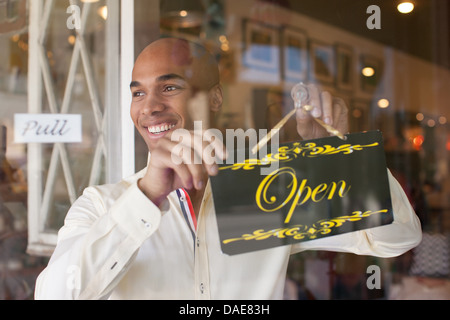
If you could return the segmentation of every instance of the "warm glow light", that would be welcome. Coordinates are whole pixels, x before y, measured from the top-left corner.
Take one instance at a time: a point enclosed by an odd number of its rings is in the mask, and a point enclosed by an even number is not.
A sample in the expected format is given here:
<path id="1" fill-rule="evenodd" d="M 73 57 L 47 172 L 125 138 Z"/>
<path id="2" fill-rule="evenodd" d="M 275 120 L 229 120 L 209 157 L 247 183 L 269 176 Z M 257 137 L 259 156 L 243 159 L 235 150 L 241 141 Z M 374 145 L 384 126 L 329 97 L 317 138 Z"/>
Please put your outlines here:
<path id="1" fill-rule="evenodd" d="M 446 144 L 446 148 L 449 152 L 450 150 L 450 142 L 449 140 Z"/>
<path id="2" fill-rule="evenodd" d="M 440 116 L 439 118 L 439 122 L 442 126 L 443 125 L 447 123 L 447 118 L 444 116 Z"/>
<path id="3" fill-rule="evenodd" d="M 378 105 L 380 109 L 381 108 L 384 109 L 389 107 L 390 103 L 388 99 L 381 99 L 378 101 Z"/>
<path id="4" fill-rule="evenodd" d="M 371 77 L 375 74 L 375 70 L 371 67 L 366 67 L 362 70 L 362 74 L 366 77 Z"/>
<path id="5" fill-rule="evenodd" d="M 74 45 L 76 40 L 76 37 L 74 35 L 70 35 L 68 38 L 68 40 L 69 44 Z"/>
<path id="6" fill-rule="evenodd" d="M 187 11 L 185 10 L 181 10 L 179 13 L 180 16 L 182 17 L 186 17 L 187 15 Z"/>
<path id="7" fill-rule="evenodd" d="M 419 135 L 413 138 L 413 144 L 416 150 L 420 150 L 421 147 L 424 142 L 424 137 L 421 135 Z"/>
<path id="8" fill-rule="evenodd" d="M 229 50 L 229 45 L 225 43 L 224 42 L 221 46 L 221 50 L 225 51 L 225 52 Z"/>
<path id="9" fill-rule="evenodd" d="M 103 6 L 98 9 L 98 14 L 105 20 L 107 20 L 108 12 L 107 6 Z"/>
<path id="10" fill-rule="evenodd" d="M 401 13 L 406 14 L 412 12 L 414 9 L 414 5 L 413 3 L 408 1 L 405 1 L 401 3 L 397 6 L 398 11 Z"/>
<path id="11" fill-rule="evenodd" d="M 431 119 L 430 118 L 427 122 L 427 125 L 430 127 L 434 127 L 436 124 L 435 120 Z"/>
<path id="12" fill-rule="evenodd" d="M 421 113 L 417 113 L 416 118 L 418 121 L 423 121 L 424 119 L 424 115 Z"/>
<path id="13" fill-rule="evenodd" d="M 354 109 L 352 112 L 352 116 L 355 118 L 361 118 L 362 114 L 362 111 L 359 109 Z"/>

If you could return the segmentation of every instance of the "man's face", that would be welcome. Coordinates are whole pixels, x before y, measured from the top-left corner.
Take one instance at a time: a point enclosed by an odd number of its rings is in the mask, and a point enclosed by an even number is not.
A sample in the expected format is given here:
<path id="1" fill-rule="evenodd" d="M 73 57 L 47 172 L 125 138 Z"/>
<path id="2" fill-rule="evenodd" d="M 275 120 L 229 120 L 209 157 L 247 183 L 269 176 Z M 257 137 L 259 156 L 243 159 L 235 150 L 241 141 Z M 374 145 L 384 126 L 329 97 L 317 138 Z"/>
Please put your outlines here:
<path id="1" fill-rule="evenodd" d="M 188 122 L 187 106 L 195 91 L 192 82 L 193 69 L 189 51 L 182 47 L 176 48 L 164 44 L 155 46 L 143 52 L 136 62 L 130 87 L 132 96 L 131 111 L 131 117 L 137 129 L 145 141 L 150 151 L 152 150 L 159 139 L 179 128 L 187 128 Z"/>

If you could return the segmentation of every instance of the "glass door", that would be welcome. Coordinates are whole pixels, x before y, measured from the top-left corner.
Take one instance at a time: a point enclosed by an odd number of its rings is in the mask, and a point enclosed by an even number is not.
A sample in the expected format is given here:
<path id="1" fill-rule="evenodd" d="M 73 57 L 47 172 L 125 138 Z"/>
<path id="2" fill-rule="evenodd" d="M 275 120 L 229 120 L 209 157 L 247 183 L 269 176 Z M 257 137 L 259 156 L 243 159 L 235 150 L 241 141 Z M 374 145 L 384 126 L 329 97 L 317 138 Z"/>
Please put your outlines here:
<path id="1" fill-rule="evenodd" d="M 71 1 L 37 0 L 29 3 L 30 7 L 29 43 L 28 114 L 39 114 L 60 115 L 73 114 L 81 117 L 81 141 L 76 143 L 28 143 L 28 221 L 29 227 L 28 252 L 32 254 L 50 255 L 56 243 L 57 234 L 70 207 L 87 186 L 113 182 L 134 171 L 133 162 L 121 161 L 130 157 L 122 157 L 123 145 L 131 149 L 127 151 L 128 156 L 133 154 L 132 134 L 124 134 L 127 130 L 132 132 L 132 124 L 125 112 L 122 112 L 121 103 L 127 104 L 127 94 L 121 99 L 121 71 L 126 79 L 131 70 L 132 63 L 123 63 L 120 54 L 121 29 L 130 24 L 120 24 L 121 3 L 117 1 Z M 127 12 L 133 9 L 133 1 L 123 1 L 127 6 Z M 132 34 L 133 28 L 126 30 Z M 126 36 L 123 39 L 134 39 Z"/>

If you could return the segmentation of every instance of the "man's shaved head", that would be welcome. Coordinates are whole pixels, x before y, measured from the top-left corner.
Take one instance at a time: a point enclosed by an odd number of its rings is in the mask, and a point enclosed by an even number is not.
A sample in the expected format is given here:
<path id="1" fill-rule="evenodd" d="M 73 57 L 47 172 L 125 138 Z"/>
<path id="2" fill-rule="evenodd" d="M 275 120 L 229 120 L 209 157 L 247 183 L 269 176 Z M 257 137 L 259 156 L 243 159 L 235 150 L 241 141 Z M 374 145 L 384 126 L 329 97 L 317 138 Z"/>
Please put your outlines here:
<path id="1" fill-rule="evenodd" d="M 178 69 L 181 76 L 185 78 L 195 90 L 207 91 L 220 82 L 218 64 L 212 55 L 202 46 L 192 42 L 183 39 L 173 38 L 162 38 L 153 42 L 144 49 L 139 56 L 135 64 L 135 68 L 133 74 L 140 69 L 147 63 L 149 59 L 153 60 L 156 59 L 161 60 L 161 65 L 170 65 Z"/>
<path id="2" fill-rule="evenodd" d="M 170 38 L 162 38 L 148 45 L 139 56 L 134 66 L 130 87 L 132 98 L 130 113 L 136 127 L 146 142 L 150 151 L 154 147 L 158 140 L 173 131 L 180 128 L 191 130 L 195 121 L 202 121 L 205 128 L 210 126 L 211 114 L 219 111 L 223 101 L 223 95 L 219 75 L 218 65 L 213 56 L 202 46 L 182 39 Z"/>

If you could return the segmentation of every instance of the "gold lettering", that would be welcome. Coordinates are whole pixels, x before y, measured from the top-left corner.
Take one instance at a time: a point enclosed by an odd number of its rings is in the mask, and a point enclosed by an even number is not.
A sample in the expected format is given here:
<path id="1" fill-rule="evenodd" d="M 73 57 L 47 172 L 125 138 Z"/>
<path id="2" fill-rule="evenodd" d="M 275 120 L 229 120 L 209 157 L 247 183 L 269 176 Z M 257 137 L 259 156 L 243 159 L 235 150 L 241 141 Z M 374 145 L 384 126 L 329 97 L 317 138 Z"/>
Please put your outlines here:
<path id="1" fill-rule="evenodd" d="M 338 192 L 339 197 L 344 198 L 349 191 L 351 187 L 350 184 L 347 189 L 347 185 L 345 181 L 343 180 L 337 182 L 341 184 L 341 185 Z M 331 200 L 334 196 L 336 191 L 337 185 L 338 184 L 336 182 L 332 182 L 329 188 L 329 190 L 327 190 L 328 196 L 328 200 Z"/>
<path id="2" fill-rule="evenodd" d="M 294 200 L 292 203 L 291 207 L 285 220 L 285 224 L 289 223 L 293 213 L 297 205 L 303 205 L 309 198 L 311 194 L 311 189 L 308 185 L 306 187 L 307 179 L 303 179 L 301 184 Z M 305 188 L 307 189 L 307 194 L 303 199 L 301 202 L 299 202 Z"/>
<path id="3" fill-rule="evenodd" d="M 289 202 L 293 196 L 296 190 L 297 186 L 297 180 L 294 169 L 284 167 L 286 168 L 281 168 L 275 171 L 270 175 L 267 176 L 260 184 L 256 192 L 256 202 L 258 206 L 262 211 L 267 212 L 273 212 L 278 210 L 285 206 Z M 268 190 L 273 181 L 283 174 L 289 174 L 292 178 L 292 182 L 288 186 L 291 190 L 287 198 L 278 206 L 271 209 L 266 208 L 263 204 L 264 203 L 271 205 L 275 204 L 278 200 L 275 196 L 271 196 L 268 200 Z"/>
<path id="4" fill-rule="evenodd" d="M 342 180 L 338 182 L 322 183 L 313 188 L 308 185 L 308 179 L 303 179 L 299 185 L 294 169 L 288 167 L 284 167 L 277 170 L 263 179 L 258 187 L 255 196 L 257 206 L 264 212 L 276 212 L 290 203 L 290 207 L 284 222 L 287 224 L 291 221 L 292 216 L 297 206 L 300 206 L 311 200 L 316 203 L 323 201 L 324 199 L 331 200 L 336 197 L 342 198 L 346 196 L 352 186 L 347 185 L 346 181 Z M 270 186 L 277 180 L 283 182 L 285 180 L 278 180 L 282 175 L 288 175 L 289 179 L 286 189 L 290 191 L 288 195 L 285 199 L 279 199 L 274 194 L 270 195 Z M 283 187 L 277 186 L 276 191 Z"/>
<path id="5" fill-rule="evenodd" d="M 323 200 L 323 199 L 326 195 L 326 193 L 324 194 L 319 198 L 317 198 L 317 195 L 322 193 L 323 191 L 327 190 L 327 184 L 323 183 L 322 183 L 314 189 L 312 193 L 311 198 L 314 202 L 319 202 Z"/>
<path id="6" fill-rule="evenodd" d="M 339 181 L 341 182 L 341 188 L 339 190 L 339 196 L 342 198 L 346 196 L 349 191 L 351 187 L 350 184 L 346 190 L 346 182 L 343 180 Z"/>
<path id="7" fill-rule="evenodd" d="M 267 231 L 260 229 L 253 232 L 253 234 L 245 234 L 240 237 L 224 240 L 223 243 L 228 244 L 232 242 L 240 241 L 257 240 L 255 241 L 265 240 L 272 237 L 283 239 L 287 237 L 297 240 L 304 240 L 302 239 L 310 240 L 315 239 L 321 235 L 326 235 L 332 232 L 332 229 L 341 227 L 345 223 L 358 221 L 376 214 L 388 214 L 390 210 L 386 209 L 375 211 L 355 211 L 350 215 L 337 217 L 330 220 L 322 220 L 315 223 L 311 226 L 305 225 L 295 225 L 288 228 L 280 228 Z"/>

